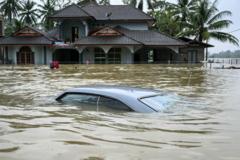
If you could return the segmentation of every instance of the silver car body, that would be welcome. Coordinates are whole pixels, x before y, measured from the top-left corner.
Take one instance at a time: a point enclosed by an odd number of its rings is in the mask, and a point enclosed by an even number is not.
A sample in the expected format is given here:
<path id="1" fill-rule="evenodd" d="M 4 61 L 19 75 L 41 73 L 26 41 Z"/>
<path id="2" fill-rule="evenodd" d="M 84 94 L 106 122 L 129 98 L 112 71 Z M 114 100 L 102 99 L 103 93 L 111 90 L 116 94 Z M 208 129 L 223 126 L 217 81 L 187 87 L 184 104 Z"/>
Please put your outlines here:
<path id="1" fill-rule="evenodd" d="M 85 86 L 83 87 L 70 89 L 66 91 L 60 95 L 56 98 L 57 101 L 61 101 L 61 98 L 68 94 L 84 94 L 102 96 L 114 99 L 119 101 L 126 105 L 134 111 L 138 112 L 147 113 L 154 112 L 158 112 L 162 110 L 158 110 L 154 109 L 141 101 L 142 98 L 150 97 L 159 95 L 163 95 L 164 97 L 163 92 L 161 92 L 156 90 L 137 88 L 130 87 L 110 86 Z"/>

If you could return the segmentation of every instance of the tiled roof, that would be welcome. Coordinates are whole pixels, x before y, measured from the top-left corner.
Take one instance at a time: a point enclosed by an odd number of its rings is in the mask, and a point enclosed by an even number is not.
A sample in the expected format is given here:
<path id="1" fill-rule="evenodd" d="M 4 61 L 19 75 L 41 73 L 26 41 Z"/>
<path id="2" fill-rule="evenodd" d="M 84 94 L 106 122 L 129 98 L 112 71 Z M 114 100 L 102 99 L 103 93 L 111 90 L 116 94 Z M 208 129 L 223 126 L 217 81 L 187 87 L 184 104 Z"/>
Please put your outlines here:
<path id="1" fill-rule="evenodd" d="M 83 38 L 76 42 L 74 43 L 77 45 L 141 45 L 140 43 L 129 38 L 125 36 L 107 36 L 103 37 L 95 36 L 91 36 Z"/>
<path id="2" fill-rule="evenodd" d="M 49 17 L 50 18 L 54 18 L 58 19 L 63 18 L 93 18 L 97 20 L 127 20 L 146 21 L 151 21 L 154 19 L 148 15 L 140 10 L 135 8 L 128 5 L 99 5 L 92 3 L 90 3 L 86 5 L 82 7 L 81 7 L 76 4 L 73 4 L 63 9 L 56 12 L 56 13 Z"/>
<path id="3" fill-rule="evenodd" d="M 195 46 L 198 45 L 196 46 L 209 47 L 215 47 L 213 45 L 206 43 L 195 40 L 185 37 L 180 37 L 179 39 L 185 42 L 186 42 L 191 46 Z"/>
<path id="4" fill-rule="evenodd" d="M 73 5 L 70 5 L 56 12 L 56 13 L 49 17 L 50 18 L 82 18 L 91 17 L 88 13 L 84 11 L 81 7 L 76 4 L 71 4 Z"/>
<path id="5" fill-rule="evenodd" d="M 40 37 L 9 37 L 1 38 L 0 41 L 0 45 L 49 45 L 54 43 L 47 38 L 43 36 L 38 36 Z"/>
<path id="6" fill-rule="evenodd" d="M 97 5 L 92 3 L 82 7 L 82 9 L 86 11 L 89 15 L 93 16 L 96 20 L 152 20 L 154 19 L 140 10 L 130 6 L 131 5 Z M 106 15 L 109 14 L 109 17 Z"/>
<path id="7" fill-rule="evenodd" d="M 186 43 L 182 41 L 168 36 L 155 31 L 143 30 L 130 30 L 120 27 L 113 28 L 109 27 L 104 27 L 107 28 L 111 28 L 112 30 L 116 30 L 116 32 L 119 32 L 123 34 L 120 36 L 92 36 L 99 31 L 97 31 L 89 36 L 81 39 L 74 44 L 83 45 L 112 45 L 116 44 L 121 45 L 136 45 L 155 46 L 184 46 L 188 43 Z M 100 32 L 102 30 L 104 29 L 100 29 Z"/>
<path id="8" fill-rule="evenodd" d="M 0 38 L 0 45 L 49 45 L 54 43 L 54 40 L 50 37 L 44 32 L 40 30 L 30 26 L 26 26 L 20 30 L 16 32 L 11 36 L 7 37 L 4 37 Z M 27 29 L 34 32 L 30 32 L 32 33 L 37 33 L 37 35 L 31 36 L 18 36 L 19 33 L 21 33 Z"/>
<path id="9" fill-rule="evenodd" d="M 154 46 L 167 46 L 165 45 L 172 46 L 181 46 L 186 45 L 186 43 L 182 41 L 166 35 L 162 33 L 156 31 L 148 30 L 130 30 L 120 27 L 116 27 L 117 30 L 122 33 L 126 36 L 131 38 L 145 45 Z"/>

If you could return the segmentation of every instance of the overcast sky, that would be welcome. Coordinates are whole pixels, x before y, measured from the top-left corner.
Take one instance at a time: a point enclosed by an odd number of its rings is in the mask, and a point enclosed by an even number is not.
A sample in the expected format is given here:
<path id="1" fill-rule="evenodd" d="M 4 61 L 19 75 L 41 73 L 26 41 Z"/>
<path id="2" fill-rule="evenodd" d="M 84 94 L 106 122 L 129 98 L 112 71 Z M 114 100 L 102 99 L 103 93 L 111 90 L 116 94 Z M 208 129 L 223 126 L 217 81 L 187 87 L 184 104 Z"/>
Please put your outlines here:
<path id="1" fill-rule="evenodd" d="M 218 5 L 218 7 L 220 11 L 225 10 L 230 10 L 233 14 L 231 18 L 228 19 L 231 19 L 233 21 L 233 25 L 226 30 L 223 31 L 228 32 L 234 31 L 238 29 L 240 29 L 240 0 L 219 0 Z M 240 51 L 240 47 L 232 45 L 228 43 L 223 43 L 218 41 L 212 40 L 209 43 L 213 44 L 215 47 L 210 49 L 210 53 L 213 53 L 228 50 L 235 50 L 239 49 Z M 110 0 L 111 2 L 111 4 L 122 4 L 122 0 Z M 232 33 L 235 36 L 239 39 L 240 39 L 240 31 Z M 169 0 L 167 1 L 173 2 L 177 1 L 175 0 Z M 36 0 L 38 1 L 40 0 Z"/>

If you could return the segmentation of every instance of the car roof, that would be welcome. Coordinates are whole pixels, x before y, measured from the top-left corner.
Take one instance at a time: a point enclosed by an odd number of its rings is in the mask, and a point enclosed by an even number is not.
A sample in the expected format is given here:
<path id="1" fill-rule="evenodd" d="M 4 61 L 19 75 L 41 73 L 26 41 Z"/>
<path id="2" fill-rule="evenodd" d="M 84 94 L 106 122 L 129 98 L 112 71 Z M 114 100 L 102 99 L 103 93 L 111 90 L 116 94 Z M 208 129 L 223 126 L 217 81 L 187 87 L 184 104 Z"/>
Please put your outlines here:
<path id="1" fill-rule="evenodd" d="M 151 112 L 156 112 L 158 111 L 152 108 L 153 107 L 148 106 L 140 101 L 139 99 L 146 97 L 154 96 L 162 94 L 162 92 L 156 90 L 139 88 L 124 86 L 108 86 L 104 85 L 98 86 L 100 85 L 94 86 L 95 85 L 91 86 L 84 86 L 77 88 L 70 89 L 66 91 L 56 98 L 57 102 L 59 100 L 67 94 L 75 93 L 84 94 L 98 95 L 107 97 L 115 99 L 120 101 L 135 111 L 144 113 Z"/>
<path id="2" fill-rule="evenodd" d="M 149 89 L 138 88 L 134 87 L 120 86 L 106 86 L 103 85 L 99 86 L 84 86 L 77 88 L 70 89 L 65 92 L 83 93 L 93 94 L 97 94 L 105 96 L 116 97 L 116 98 L 120 96 L 121 97 L 131 97 L 135 99 L 156 95 L 160 93 L 160 91 Z"/>

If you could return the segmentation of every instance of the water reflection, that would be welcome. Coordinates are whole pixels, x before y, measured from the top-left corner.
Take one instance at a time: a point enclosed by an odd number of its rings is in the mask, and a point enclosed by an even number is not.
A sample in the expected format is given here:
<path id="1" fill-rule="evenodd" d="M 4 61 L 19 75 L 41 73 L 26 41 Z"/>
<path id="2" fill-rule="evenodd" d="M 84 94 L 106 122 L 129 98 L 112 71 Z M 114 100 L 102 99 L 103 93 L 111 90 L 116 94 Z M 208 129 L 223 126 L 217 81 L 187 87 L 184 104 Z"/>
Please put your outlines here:
<path id="1" fill-rule="evenodd" d="M 199 66 L 169 65 L 90 65 L 63 66 L 60 70 L 50 70 L 45 66 L 18 66 L 13 69 L 9 66 L 0 66 L 0 159 L 84 159 L 88 160 L 117 159 L 161 159 L 195 159 L 208 159 L 210 154 L 212 159 L 238 159 L 239 137 L 239 92 L 240 86 L 238 81 L 240 74 L 239 70 L 207 70 Z M 66 89 L 83 85 L 92 85 L 94 84 L 103 84 L 110 85 L 117 84 L 165 90 L 179 96 L 176 105 L 167 109 L 161 113 L 146 114 L 119 112 L 106 112 L 84 111 L 75 106 L 60 105 L 53 99 L 59 94 Z"/>

